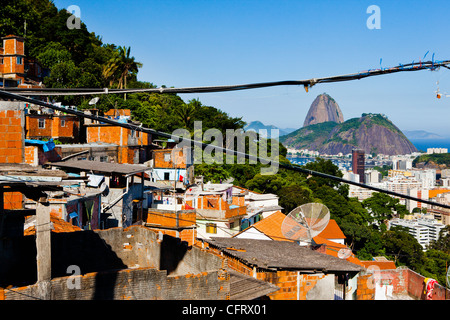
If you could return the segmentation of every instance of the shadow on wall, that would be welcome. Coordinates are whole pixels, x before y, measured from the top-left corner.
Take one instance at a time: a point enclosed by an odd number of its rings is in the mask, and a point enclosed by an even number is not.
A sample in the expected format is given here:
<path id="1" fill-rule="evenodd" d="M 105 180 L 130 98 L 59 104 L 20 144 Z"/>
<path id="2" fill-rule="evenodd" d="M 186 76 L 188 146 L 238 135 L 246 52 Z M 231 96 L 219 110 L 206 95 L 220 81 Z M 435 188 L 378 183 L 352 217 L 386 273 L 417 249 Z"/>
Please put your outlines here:
<path id="1" fill-rule="evenodd" d="M 183 259 L 186 254 L 188 250 L 188 246 L 186 241 L 181 242 L 180 239 L 172 237 L 167 235 L 163 235 L 163 239 L 160 245 L 160 253 L 159 270 L 167 270 L 167 276 L 175 272 L 178 266 Z"/>
<path id="2" fill-rule="evenodd" d="M 61 233 L 51 233 L 52 278 L 70 276 L 74 272 L 68 267 L 76 266 L 81 274 L 111 270 L 125 269 L 127 266 L 116 254 L 108 244 L 93 231 L 77 231 L 79 232 Z M 0 286 L 5 287 L 10 285 L 17 286 L 24 286 L 36 283 L 37 279 L 36 250 L 35 235 L 21 237 L 7 238 L 0 239 Z M 100 280 L 104 286 L 113 288 L 116 281 L 109 276 Z M 106 281 L 112 282 L 109 286 L 104 283 Z"/>

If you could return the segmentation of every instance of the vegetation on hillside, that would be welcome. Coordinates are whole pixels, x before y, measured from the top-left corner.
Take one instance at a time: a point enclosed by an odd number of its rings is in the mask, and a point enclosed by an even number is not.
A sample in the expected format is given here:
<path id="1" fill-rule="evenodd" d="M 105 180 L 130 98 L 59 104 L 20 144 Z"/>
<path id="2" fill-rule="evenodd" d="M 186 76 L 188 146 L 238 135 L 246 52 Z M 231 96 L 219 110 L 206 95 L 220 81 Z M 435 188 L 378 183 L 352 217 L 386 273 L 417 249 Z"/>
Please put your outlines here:
<path id="1" fill-rule="evenodd" d="M 444 165 L 448 167 L 450 166 L 450 153 L 444 153 L 440 154 L 424 154 L 417 157 L 413 160 L 413 166 L 416 167 L 419 163 L 423 163 L 424 165 L 425 166 L 433 164 L 438 165 Z"/>

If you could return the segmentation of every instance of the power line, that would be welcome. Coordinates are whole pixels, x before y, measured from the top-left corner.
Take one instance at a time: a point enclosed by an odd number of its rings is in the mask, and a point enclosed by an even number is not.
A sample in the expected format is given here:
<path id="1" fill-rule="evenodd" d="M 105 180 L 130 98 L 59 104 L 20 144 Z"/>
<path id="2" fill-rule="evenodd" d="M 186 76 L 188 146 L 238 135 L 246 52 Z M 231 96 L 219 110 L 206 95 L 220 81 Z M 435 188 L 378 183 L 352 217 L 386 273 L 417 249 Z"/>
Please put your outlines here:
<path id="1" fill-rule="evenodd" d="M 242 157 L 246 159 L 268 164 L 276 165 L 281 168 L 302 173 L 308 175 L 319 177 L 357 186 L 363 188 L 378 192 L 387 194 L 398 197 L 448 209 L 450 209 L 450 205 L 443 204 L 427 200 L 421 199 L 391 191 L 360 183 L 323 173 L 304 168 L 294 164 L 277 162 L 272 159 L 268 159 L 238 151 L 217 146 L 200 141 L 163 132 L 148 128 L 141 127 L 130 123 L 123 123 L 104 117 L 87 114 L 81 111 L 63 108 L 32 98 L 24 97 L 24 96 L 0 90 L 0 96 L 9 99 L 22 101 L 31 103 L 52 109 L 83 117 L 117 126 L 123 127 L 132 130 L 139 131 L 156 136 L 172 139 L 178 143 L 185 141 L 190 143 L 190 145 L 198 146 L 202 148 L 211 147 L 217 152 L 218 151 L 231 155 Z"/>
<path id="2" fill-rule="evenodd" d="M 175 88 L 160 87 L 160 88 L 122 89 L 94 88 L 31 88 L 27 89 L 21 88 L 1 88 L 4 90 L 26 95 L 41 96 L 72 96 L 95 95 L 137 93 L 171 93 L 176 94 L 224 92 L 263 88 L 278 86 L 285 86 L 289 85 L 304 86 L 306 90 L 317 84 L 324 83 L 330 83 L 357 80 L 369 77 L 387 74 L 425 70 L 429 70 L 433 71 L 443 67 L 449 69 L 450 60 L 438 61 L 433 60 L 424 62 L 414 62 L 407 64 L 400 64 L 397 66 L 389 68 L 371 69 L 365 71 L 349 74 L 302 80 L 289 80 L 268 82 L 244 84 L 232 85 L 210 86 Z"/>

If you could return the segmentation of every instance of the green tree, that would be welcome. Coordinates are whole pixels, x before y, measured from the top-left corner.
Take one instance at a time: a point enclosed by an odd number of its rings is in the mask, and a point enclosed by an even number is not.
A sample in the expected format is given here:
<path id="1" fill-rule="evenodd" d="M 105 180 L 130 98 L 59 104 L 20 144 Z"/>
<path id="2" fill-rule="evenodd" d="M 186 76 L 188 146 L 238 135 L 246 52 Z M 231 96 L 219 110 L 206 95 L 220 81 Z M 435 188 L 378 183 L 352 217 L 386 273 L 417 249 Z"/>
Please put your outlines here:
<path id="1" fill-rule="evenodd" d="M 221 183 L 225 182 L 226 180 L 230 178 L 229 171 L 225 170 L 223 166 L 219 164 L 207 164 L 201 163 L 203 164 L 196 164 L 195 167 L 195 171 L 196 175 L 200 175 L 203 176 L 204 182 Z"/>
<path id="2" fill-rule="evenodd" d="M 284 186 L 278 191 L 279 201 L 280 206 L 284 208 L 284 212 L 287 214 L 294 209 L 299 206 L 307 203 L 314 202 L 314 199 L 311 190 L 305 187 L 298 184 L 293 184 Z"/>
<path id="3" fill-rule="evenodd" d="M 372 217 L 374 221 L 378 222 L 383 230 L 386 230 L 386 225 L 387 221 L 391 219 L 395 216 L 402 218 L 405 214 L 409 213 L 405 206 L 400 204 L 398 199 L 392 197 L 384 193 L 374 192 L 370 198 L 364 200 L 363 203 L 364 207 L 370 212 Z"/>
<path id="4" fill-rule="evenodd" d="M 286 183 L 280 176 L 276 175 L 263 175 L 259 173 L 254 176 L 254 178 L 248 181 L 245 185 L 246 188 L 253 191 L 261 193 L 271 193 L 278 194 L 278 193 Z"/>
<path id="5" fill-rule="evenodd" d="M 448 254 L 450 254 L 450 225 L 446 225 L 439 233 L 439 237 L 437 241 L 433 240 L 428 248 L 432 249 L 442 251 Z"/>
<path id="6" fill-rule="evenodd" d="M 394 227 L 383 233 L 382 238 L 384 248 L 387 256 L 393 260 L 398 265 L 404 265 L 409 267 L 416 272 L 420 270 L 425 261 L 425 257 L 422 246 L 417 241 L 417 240 L 402 227 Z"/>
<path id="7" fill-rule="evenodd" d="M 127 47 L 123 46 L 118 48 L 118 57 L 119 59 L 117 63 L 118 81 L 118 89 L 127 89 L 127 79 L 132 76 L 136 76 L 138 69 L 142 67 L 142 63 L 135 61 L 134 57 L 130 55 L 131 47 Z"/>

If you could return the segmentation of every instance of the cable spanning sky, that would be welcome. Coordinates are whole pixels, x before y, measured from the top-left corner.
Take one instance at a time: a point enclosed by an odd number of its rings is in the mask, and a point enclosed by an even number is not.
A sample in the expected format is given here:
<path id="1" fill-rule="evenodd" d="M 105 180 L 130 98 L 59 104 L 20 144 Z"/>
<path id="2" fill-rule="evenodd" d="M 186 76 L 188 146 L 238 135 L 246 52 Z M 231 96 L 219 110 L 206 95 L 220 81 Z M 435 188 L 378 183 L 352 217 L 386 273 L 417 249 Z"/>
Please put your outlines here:
<path id="1" fill-rule="evenodd" d="M 215 1 L 144 0 L 140 1 L 108 0 L 54 0 L 55 5 L 60 9 L 75 5 L 80 8 L 81 20 L 106 43 L 131 46 L 131 54 L 144 66 L 139 72 L 139 80 L 167 86 L 182 87 L 207 86 L 316 78 L 395 66 L 399 64 L 422 60 L 430 60 L 433 52 L 436 60 L 450 60 L 450 42 L 448 41 L 450 1 L 280 1 L 258 0 L 236 1 L 231 0 Z M 387 75 L 349 82 L 315 85 L 307 94 L 302 86 L 293 86 L 266 88 L 233 92 L 194 94 L 179 94 L 186 101 L 197 97 L 203 104 L 217 107 L 233 116 L 241 116 L 248 122 L 256 120 L 283 128 L 301 128 L 310 105 L 318 94 L 326 92 L 338 102 L 346 120 L 369 112 L 386 114 L 401 130 L 423 130 L 450 137 L 450 98 L 436 99 L 437 81 L 441 92 L 450 94 L 450 70 L 442 68 L 436 72 L 425 71 Z M 374 16 L 366 10 L 371 4 L 380 8 L 379 23 L 380 29 L 369 29 L 366 21 Z"/>

